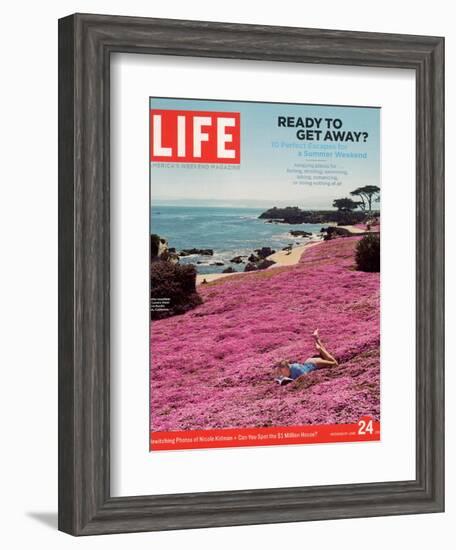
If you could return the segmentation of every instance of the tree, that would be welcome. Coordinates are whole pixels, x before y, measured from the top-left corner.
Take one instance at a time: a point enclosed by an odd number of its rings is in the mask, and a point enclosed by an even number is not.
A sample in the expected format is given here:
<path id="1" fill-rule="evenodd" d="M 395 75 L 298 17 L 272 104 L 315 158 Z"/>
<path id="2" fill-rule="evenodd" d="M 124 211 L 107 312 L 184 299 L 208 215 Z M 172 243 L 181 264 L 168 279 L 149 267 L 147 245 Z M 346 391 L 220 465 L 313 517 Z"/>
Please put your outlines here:
<path id="1" fill-rule="evenodd" d="M 372 202 L 379 202 L 380 187 L 372 185 L 368 185 L 363 187 L 358 188 L 351 192 L 350 195 L 361 198 L 360 206 L 363 211 L 367 211 L 368 215 L 370 215 L 372 211 Z"/>
<path id="2" fill-rule="evenodd" d="M 333 207 L 337 208 L 339 211 L 346 212 L 351 212 L 356 209 L 359 205 L 360 203 L 356 202 L 349 198 L 342 198 L 340 199 L 335 199 L 333 202 Z"/>

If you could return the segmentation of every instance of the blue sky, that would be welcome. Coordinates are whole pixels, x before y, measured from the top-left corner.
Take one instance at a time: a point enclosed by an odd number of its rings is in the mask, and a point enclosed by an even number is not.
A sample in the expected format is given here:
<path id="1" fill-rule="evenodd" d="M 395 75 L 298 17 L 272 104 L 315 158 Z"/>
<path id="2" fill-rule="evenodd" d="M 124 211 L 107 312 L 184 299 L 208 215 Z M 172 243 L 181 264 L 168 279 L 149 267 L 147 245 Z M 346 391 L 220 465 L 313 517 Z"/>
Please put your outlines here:
<path id="1" fill-rule="evenodd" d="M 296 205 L 306 208 L 320 208 L 331 207 L 333 199 L 348 196 L 350 191 L 362 185 L 380 185 L 380 109 L 371 107 L 324 106 L 318 105 L 242 102 L 179 99 L 175 98 L 150 98 L 150 108 L 237 112 L 241 113 L 241 162 L 239 170 L 226 170 L 182 165 L 175 168 L 159 168 L 156 163 L 151 163 L 151 203 L 188 204 L 218 204 L 240 206 L 264 206 L 273 204 L 284 205 Z M 335 149 L 324 149 L 333 153 L 333 157 L 317 161 L 313 157 L 303 156 L 321 150 L 314 147 L 335 145 L 328 141 L 303 141 L 296 138 L 297 128 L 277 127 L 278 116 L 299 117 L 339 118 L 344 123 L 340 130 L 369 132 L 365 143 L 343 142 L 343 153 L 363 154 L 367 158 L 335 158 Z M 321 176 L 326 177 L 328 168 L 340 172 L 337 185 L 321 185 Z M 305 185 L 296 183 L 296 170 L 304 170 L 307 178 L 320 178 Z"/>

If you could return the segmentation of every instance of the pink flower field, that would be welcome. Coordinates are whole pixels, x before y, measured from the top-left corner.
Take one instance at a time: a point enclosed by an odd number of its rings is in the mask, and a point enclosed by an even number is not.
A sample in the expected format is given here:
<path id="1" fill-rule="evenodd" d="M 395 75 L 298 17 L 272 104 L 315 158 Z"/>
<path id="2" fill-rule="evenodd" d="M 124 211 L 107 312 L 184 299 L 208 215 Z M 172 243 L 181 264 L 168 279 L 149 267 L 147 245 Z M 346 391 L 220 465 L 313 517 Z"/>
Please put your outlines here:
<path id="1" fill-rule="evenodd" d="M 354 267 L 354 250 L 359 237 L 349 237 L 323 242 L 307 250 L 297 265 L 231 276 L 197 288 L 205 303 L 184 314 L 152 322 L 151 331 L 151 425 L 153 431 L 163 431 L 244 427 L 289 426 L 319 424 L 354 423 L 363 415 L 370 415 L 376 420 L 380 420 L 379 347 L 379 274 L 356 271 Z M 277 360 L 285 359 L 302 362 L 315 352 L 311 334 L 317 326 L 327 348 L 339 361 L 339 367 L 315 370 L 303 379 L 285 386 L 280 386 L 273 381 L 272 367 Z"/>

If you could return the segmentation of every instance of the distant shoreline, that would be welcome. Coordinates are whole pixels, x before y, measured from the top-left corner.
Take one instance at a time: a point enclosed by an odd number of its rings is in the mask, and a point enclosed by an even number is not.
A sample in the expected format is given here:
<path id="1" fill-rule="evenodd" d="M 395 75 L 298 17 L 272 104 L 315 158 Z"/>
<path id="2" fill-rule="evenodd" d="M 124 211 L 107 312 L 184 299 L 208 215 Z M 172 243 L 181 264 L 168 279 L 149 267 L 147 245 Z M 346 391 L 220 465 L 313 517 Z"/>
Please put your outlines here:
<path id="1" fill-rule="evenodd" d="M 256 203 L 249 204 L 247 200 L 246 202 L 241 201 L 237 204 L 232 202 L 216 202 L 212 203 L 210 202 L 206 203 L 198 202 L 193 203 L 189 202 L 178 202 L 180 201 L 172 202 L 171 200 L 167 201 L 153 200 L 150 206 L 150 209 L 158 209 L 161 207 L 165 207 L 200 208 L 227 208 L 238 209 L 261 210 L 267 210 L 282 203 L 275 201 L 273 201 L 267 204 L 265 203 L 259 205 Z M 306 210 L 314 212 L 323 211 L 337 211 L 337 209 L 325 206 L 321 206 L 307 207 Z M 279 208 L 285 208 L 288 202 L 284 202 Z"/>

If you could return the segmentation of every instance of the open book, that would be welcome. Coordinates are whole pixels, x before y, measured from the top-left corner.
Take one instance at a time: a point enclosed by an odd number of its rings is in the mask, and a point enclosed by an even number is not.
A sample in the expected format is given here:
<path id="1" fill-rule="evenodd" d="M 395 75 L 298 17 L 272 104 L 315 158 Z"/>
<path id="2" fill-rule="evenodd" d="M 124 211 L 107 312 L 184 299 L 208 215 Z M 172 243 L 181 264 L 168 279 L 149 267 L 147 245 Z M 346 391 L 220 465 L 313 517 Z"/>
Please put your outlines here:
<path id="1" fill-rule="evenodd" d="M 291 382 L 293 382 L 293 379 L 288 377 L 282 376 L 279 377 L 274 380 L 280 385 L 285 385 Z"/>

